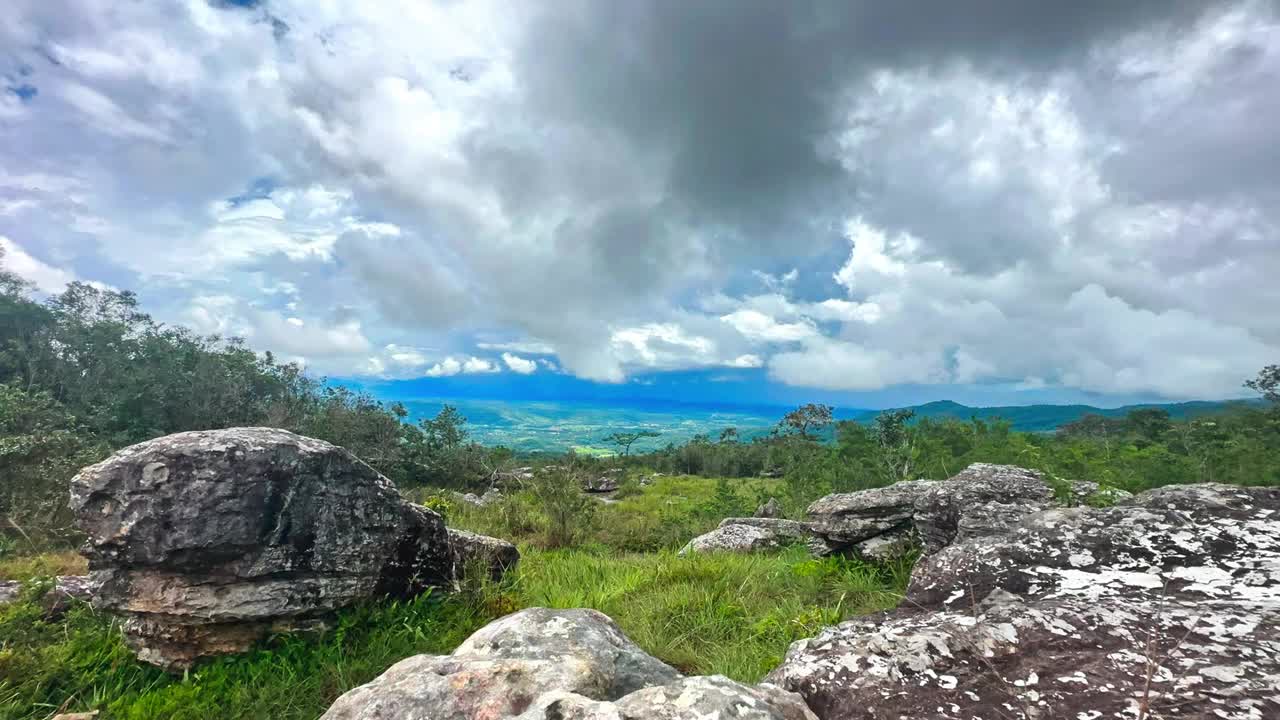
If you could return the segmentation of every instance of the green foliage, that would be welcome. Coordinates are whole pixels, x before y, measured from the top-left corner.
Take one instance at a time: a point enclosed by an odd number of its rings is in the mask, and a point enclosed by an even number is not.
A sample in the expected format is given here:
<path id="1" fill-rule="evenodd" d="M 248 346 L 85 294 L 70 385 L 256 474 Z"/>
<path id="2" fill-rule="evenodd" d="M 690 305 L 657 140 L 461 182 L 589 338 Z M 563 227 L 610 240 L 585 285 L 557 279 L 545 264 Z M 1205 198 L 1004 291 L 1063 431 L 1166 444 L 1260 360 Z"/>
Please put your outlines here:
<path id="1" fill-rule="evenodd" d="M 1245 382 L 1244 386 L 1262 395 L 1264 399 L 1273 404 L 1276 408 L 1280 410 L 1280 365 L 1272 364 L 1263 368 L 1256 377 Z"/>
<path id="2" fill-rule="evenodd" d="M 1196 482 L 1218 482 L 1251 485 L 1280 485 L 1280 414 L 1252 405 L 1237 405 L 1222 413 L 1175 420 L 1160 408 L 1138 408 L 1120 419 L 1089 414 L 1051 434 L 1016 432 L 1007 420 L 913 418 L 910 410 L 884 412 L 870 424 L 847 421 L 836 422 L 834 442 L 824 443 L 797 431 L 744 443 L 695 441 L 632 458 L 633 462 L 658 469 L 736 478 L 779 471 L 785 482 L 787 511 L 797 514 L 806 503 L 828 492 L 844 492 L 880 486 L 904 479 L 949 477 L 973 462 L 1016 464 L 1064 479 L 1094 481 L 1106 487 L 1136 492 L 1161 485 Z"/>
<path id="3" fill-rule="evenodd" d="M 418 503 L 431 510 L 441 515 L 447 521 L 454 511 L 456 506 L 455 502 L 439 494 L 430 494 L 419 498 Z"/>

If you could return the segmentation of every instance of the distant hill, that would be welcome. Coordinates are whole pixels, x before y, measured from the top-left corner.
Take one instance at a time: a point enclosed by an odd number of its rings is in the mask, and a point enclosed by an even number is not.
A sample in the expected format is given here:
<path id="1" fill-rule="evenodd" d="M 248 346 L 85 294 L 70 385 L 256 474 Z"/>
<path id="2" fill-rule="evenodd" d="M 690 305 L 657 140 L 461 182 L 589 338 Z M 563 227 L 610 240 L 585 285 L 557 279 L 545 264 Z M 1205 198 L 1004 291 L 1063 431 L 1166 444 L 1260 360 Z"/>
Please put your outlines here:
<path id="1" fill-rule="evenodd" d="M 1039 405 L 988 407 L 972 407 L 949 401 L 937 401 L 910 407 L 918 418 L 923 418 L 968 420 L 975 417 L 984 420 L 999 418 L 1010 421 L 1016 430 L 1031 432 L 1049 432 L 1089 414 L 1095 414 L 1110 417 L 1122 417 L 1135 410 L 1145 408 L 1161 408 L 1176 420 L 1223 412 L 1235 407 L 1247 407 L 1256 405 L 1256 401 L 1195 401 L 1179 403 L 1130 405 L 1114 408 L 1102 408 L 1086 405 Z M 839 414 L 842 418 L 860 421 L 872 421 L 882 410 L 857 410 Z"/>

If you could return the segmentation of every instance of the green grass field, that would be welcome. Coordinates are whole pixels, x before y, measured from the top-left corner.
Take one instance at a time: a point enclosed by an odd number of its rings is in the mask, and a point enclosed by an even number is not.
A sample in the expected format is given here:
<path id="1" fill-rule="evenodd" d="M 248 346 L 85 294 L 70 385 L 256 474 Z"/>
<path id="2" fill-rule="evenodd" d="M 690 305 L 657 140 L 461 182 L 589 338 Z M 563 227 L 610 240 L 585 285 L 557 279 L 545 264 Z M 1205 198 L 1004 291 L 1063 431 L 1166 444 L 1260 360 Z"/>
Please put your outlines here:
<path id="1" fill-rule="evenodd" d="M 592 607 L 612 616 L 640 647 L 687 673 L 718 673 L 747 682 L 757 681 L 780 661 L 789 644 L 841 619 L 894 606 L 905 584 L 909 566 L 888 568 L 835 559 L 813 560 L 801 547 L 771 555 L 710 554 L 681 557 L 674 550 L 693 535 L 717 524 L 723 504 L 748 506 L 773 488 L 774 481 L 748 481 L 730 486 L 703 478 L 668 477 L 642 489 L 632 485 L 616 504 L 601 505 L 582 519 L 589 531 L 575 548 L 542 549 L 538 511 L 515 500 L 505 512 L 523 515 L 515 534 L 523 555 L 520 566 L 500 584 L 480 583 L 457 595 L 432 594 L 407 602 L 372 603 L 342 612 L 325 632 L 274 637 L 252 653 L 209 662 L 182 676 L 172 676 L 137 662 L 124 644 L 116 619 L 81 605 L 58 621 L 46 621 L 33 600 L 0 608 L 0 719 L 46 719 L 58 711 L 101 710 L 100 720 L 256 718 L 315 720 L 339 694 L 378 675 L 397 660 L 418 653 L 447 653 L 489 620 L 525 607 Z M 0 578 L 31 581 L 30 594 L 40 591 L 38 577 L 82 571 L 82 561 L 72 552 L 0 559 Z M 489 531 L 503 524 L 501 508 L 451 516 L 451 524 Z"/>

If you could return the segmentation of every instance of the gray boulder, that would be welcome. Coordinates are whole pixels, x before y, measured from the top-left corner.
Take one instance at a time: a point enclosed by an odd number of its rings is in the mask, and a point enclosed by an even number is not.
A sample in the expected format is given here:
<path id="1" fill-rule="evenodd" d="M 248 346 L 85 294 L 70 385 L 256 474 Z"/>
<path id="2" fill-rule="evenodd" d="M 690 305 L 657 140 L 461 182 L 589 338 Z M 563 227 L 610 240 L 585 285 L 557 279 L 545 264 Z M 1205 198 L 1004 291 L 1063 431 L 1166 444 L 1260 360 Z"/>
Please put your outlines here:
<path id="1" fill-rule="evenodd" d="M 185 668 L 202 657 L 243 650 L 268 631 L 310 624 L 315 618 L 368 597 L 413 595 L 431 586 L 448 586 L 454 577 L 454 557 L 441 516 L 403 500 L 388 480 L 340 447 L 273 428 L 240 428 L 173 434 L 121 450 L 103 462 L 85 468 L 71 481 L 71 506 L 87 539 L 84 549 L 94 581 L 101 586 L 95 604 L 124 615 L 125 637 L 140 659 L 170 669 Z"/>
<path id="2" fill-rule="evenodd" d="M 507 571 L 515 567 L 520 559 L 519 550 L 511 543 L 500 539 L 456 529 L 448 528 L 447 533 L 452 552 L 456 579 L 461 580 L 463 575 L 476 571 L 495 581 L 501 579 Z"/>
<path id="3" fill-rule="evenodd" d="M 856 492 L 827 495 L 811 504 L 807 511 L 813 532 L 823 540 L 832 553 L 854 552 L 863 556 L 880 557 L 890 554 L 897 548 L 910 546 L 915 540 L 915 502 L 939 483 L 930 480 L 901 481 L 890 486 Z"/>
<path id="4" fill-rule="evenodd" d="M 1280 489 L 1203 485 L 1161 488 L 1137 496 L 1114 508 L 1053 508 L 1026 516 L 1004 533 L 959 541 L 920 561 L 900 610 L 847 622 L 793 645 L 769 680 L 801 694 L 823 720 L 851 718 L 1091 718 L 1118 717 L 1251 718 L 1280 717 L 1280 513 Z"/>
<path id="5" fill-rule="evenodd" d="M 784 519 L 753 517 L 749 518 L 727 518 L 714 530 L 694 538 L 679 551 L 681 555 L 698 552 L 750 552 L 775 550 L 788 545 L 813 542 L 814 537 L 808 523 Z"/>
<path id="6" fill-rule="evenodd" d="M 920 536 L 925 554 L 936 552 L 954 541 L 1004 532 L 1025 515 L 1053 505 L 1053 490 L 1037 472 L 1013 466 L 976 463 L 946 481 L 934 484 L 917 499 L 913 506 L 915 527 Z"/>
<path id="7" fill-rule="evenodd" d="M 760 505 L 755 512 L 755 517 L 762 518 L 781 518 L 783 514 L 781 505 L 776 498 L 770 497 L 768 501 Z"/>
<path id="8" fill-rule="evenodd" d="M 613 492 L 619 489 L 620 485 L 619 480 L 615 477 L 605 475 L 593 479 L 587 476 L 582 480 L 582 488 L 585 492 L 594 493 L 604 493 Z"/>
<path id="9" fill-rule="evenodd" d="M 607 616 L 592 610 L 553 610 L 533 608 L 502 618 L 481 629 L 448 656 L 417 656 L 400 662 L 372 682 L 349 691 L 335 702 L 321 720 L 435 720 L 440 717 L 461 720 L 638 720 L 648 718 L 687 720 L 718 717 L 769 720 L 816 720 L 797 695 L 768 684 L 753 688 L 721 677 L 683 678 L 675 670 L 646 654 L 627 639 Z"/>

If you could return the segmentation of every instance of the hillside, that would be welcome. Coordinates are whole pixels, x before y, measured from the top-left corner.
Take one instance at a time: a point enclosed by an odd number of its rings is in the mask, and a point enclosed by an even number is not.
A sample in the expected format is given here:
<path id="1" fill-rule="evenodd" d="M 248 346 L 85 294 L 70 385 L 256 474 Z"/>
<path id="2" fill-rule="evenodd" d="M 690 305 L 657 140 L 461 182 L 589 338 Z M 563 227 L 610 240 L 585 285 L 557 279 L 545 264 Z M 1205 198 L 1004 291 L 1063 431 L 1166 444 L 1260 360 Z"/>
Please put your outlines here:
<path id="1" fill-rule="evenodd" d="M 1129 405 L 1113 408 L 1103 408 L 1081 404 L 1063 405 L 1042 404 L 1021 406 L 972 407 L 949 401 L 938 401 L 910 407 L 916 418 L 949 419 L 967 420 L 971 418 L 990 420 L 998 418 L 1010 421 L 1015 430 L 1027 432 L 1047 432 L 1091 414 L 1118 419 L 1137 409 L 1156 408 L 1164 410 L 1176 421 L 1222 412 L 1230 409 L 1256 406 L 1257 402 L 1238 401 L 1195 401 L 1178 403 Z M 863 410 L 848 418 L 860 421 L 870 420 L 883 411 Z"/>
<path id="2" fill-rule="evenodd" d="M 407 399 L 385 398 L 403 403 L 413 421 L 433 417 L 446 404 L 454 406 L 467 420 L 471 438 L 485 445 L 500 445 L 522 451 L 558 452 L 569 449 L 605 451 L 610 449 L 601 439 L 614 430 L 649 429 L 661 433 L 658 437 L 638 443 L 635 450 L 654 449 L 672 443 L 681 444 L 700 434 L 714 438 L 726 427 L 736 428 L 740 438 L 747 439 L 768 434 L 790 407 L 776 406 L 640 401 L 618 398 L 594 402 L 572 402 L 541 400 L 453 398 Z M 1103 408 L 1080 404 L 973 407 L 950 401 L 938 401 L 910 407 L 916 418 L 1009 420 L 1016 431 L 1049 432 L 1089 414 L 1120 418 L 1136 409 L 1154 407 L 1166 410 L 1172 419 L 1183 419 L 1220 412 L 1230 408 L 1250 406 L 1246 401 L 1210 402 L 1203 401 Z M 834 415 L 839 419 L 871 422 L 882 410 L 837 408 Z"/>

